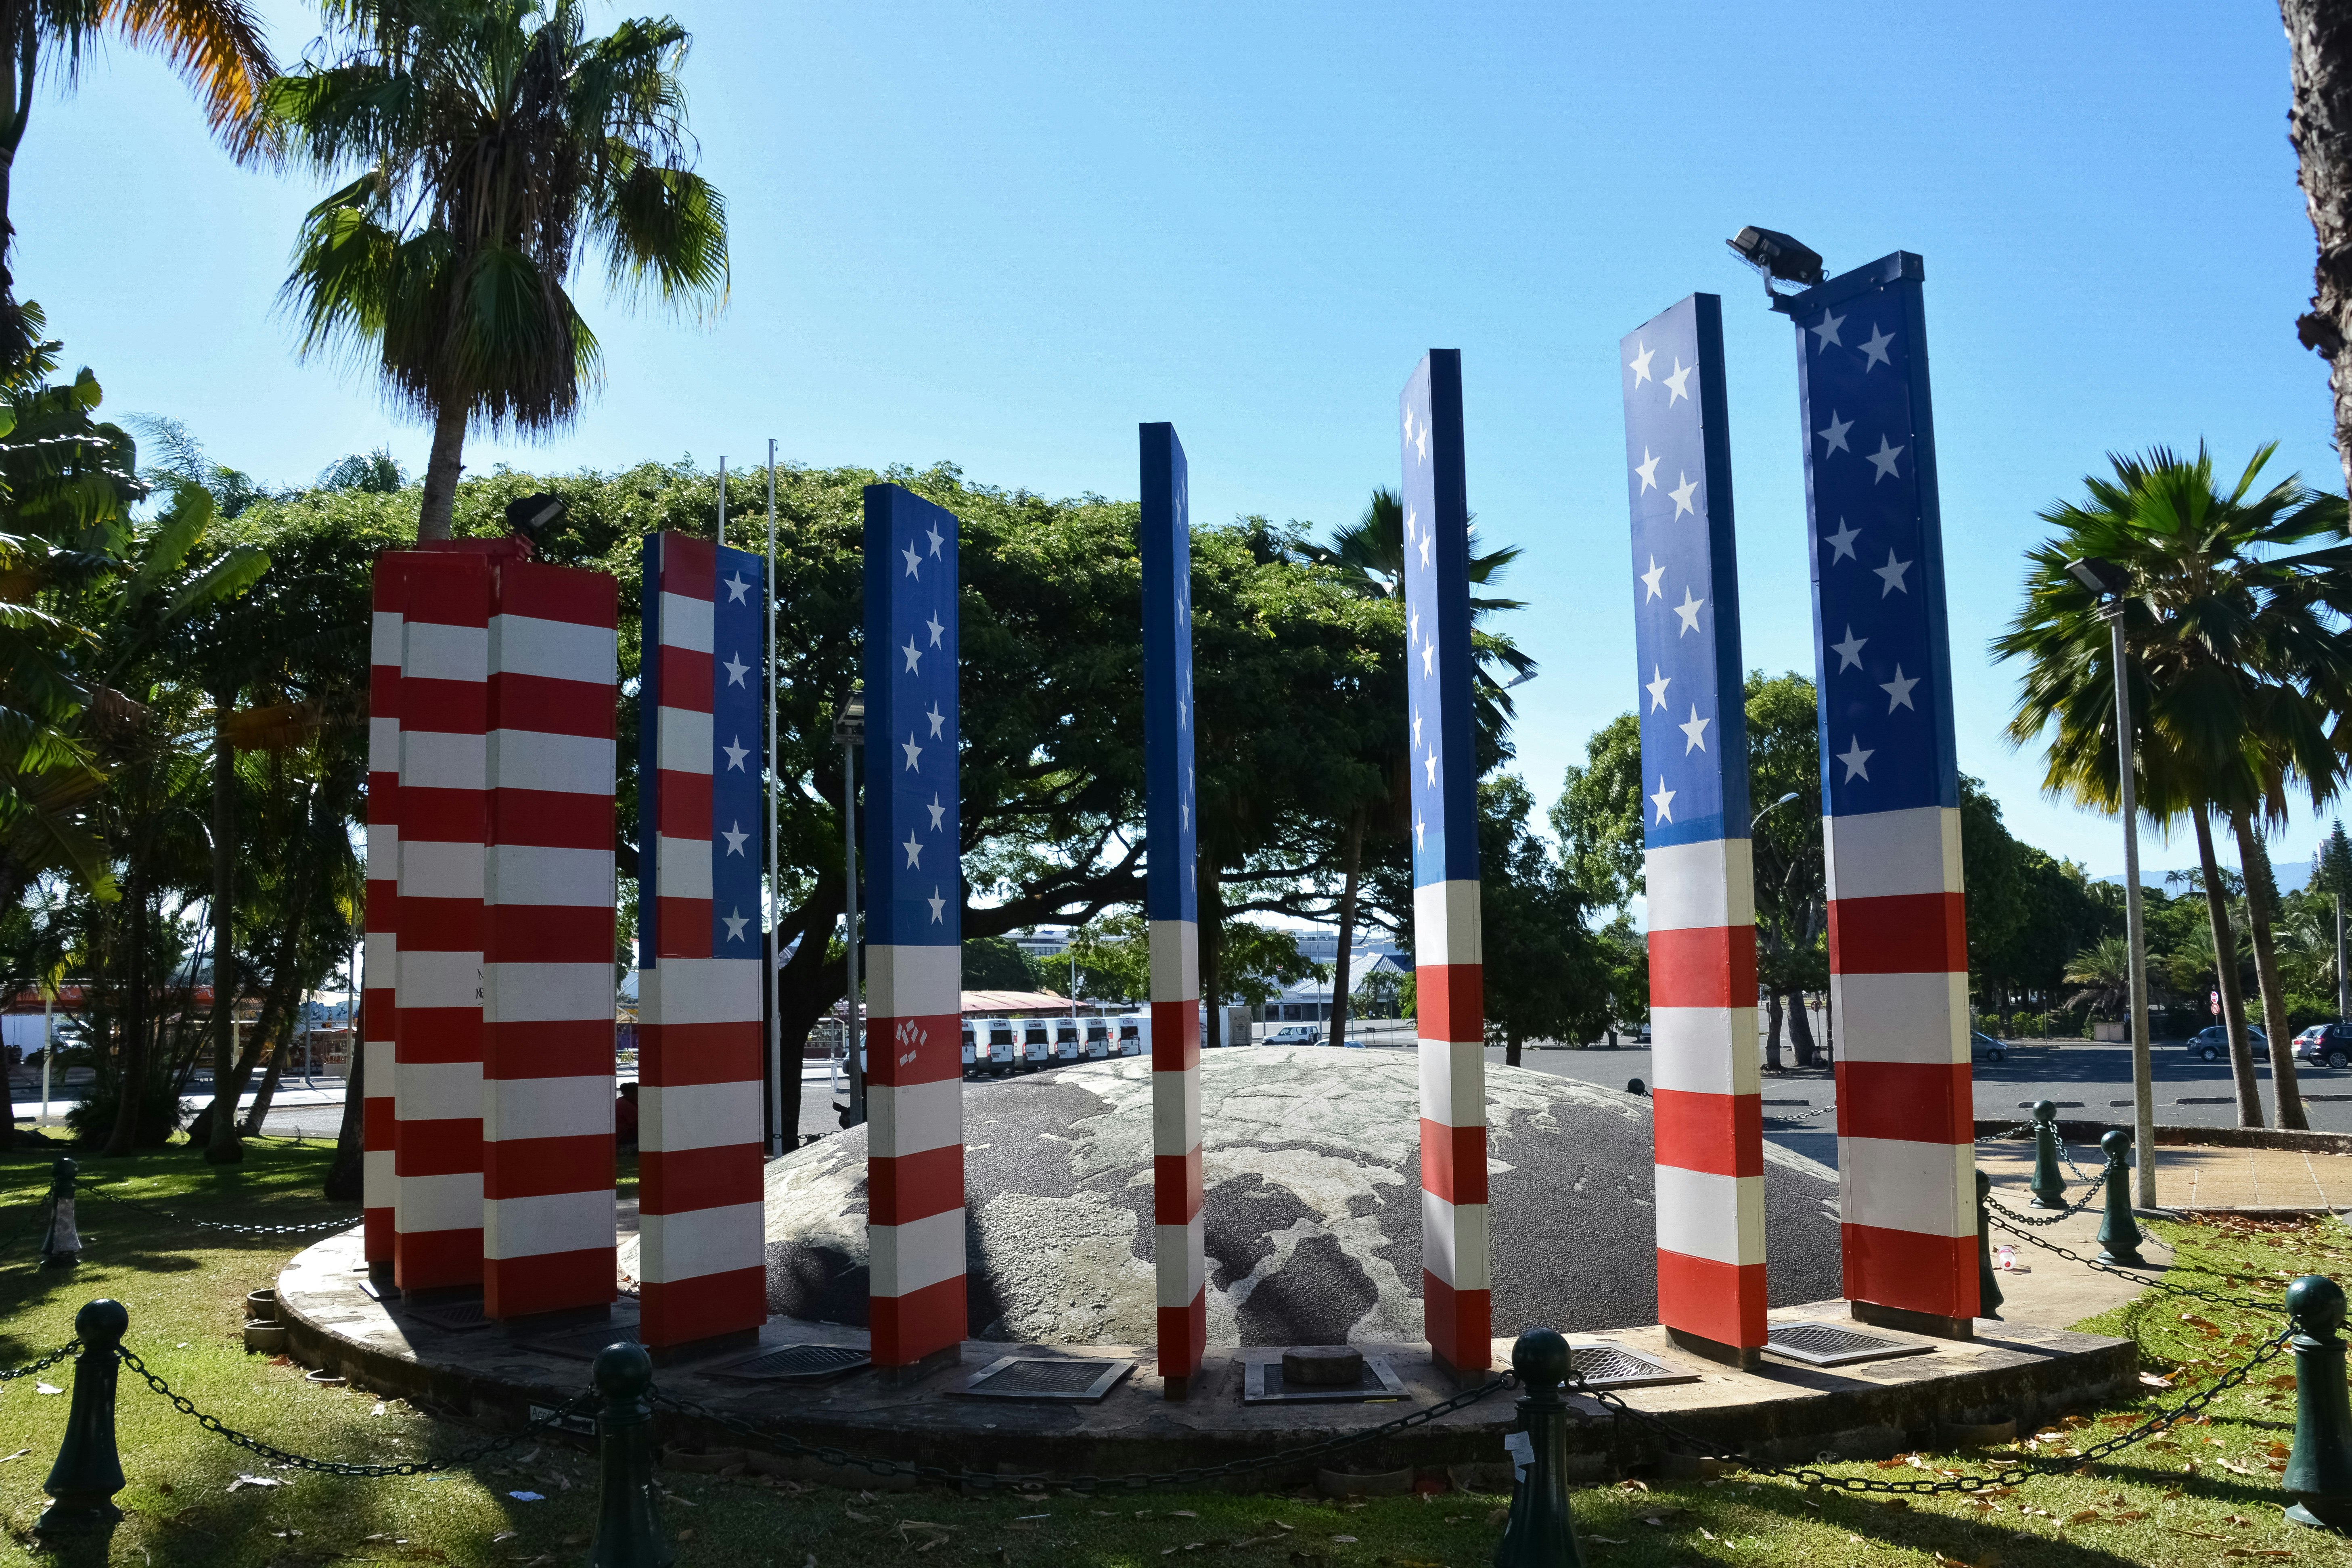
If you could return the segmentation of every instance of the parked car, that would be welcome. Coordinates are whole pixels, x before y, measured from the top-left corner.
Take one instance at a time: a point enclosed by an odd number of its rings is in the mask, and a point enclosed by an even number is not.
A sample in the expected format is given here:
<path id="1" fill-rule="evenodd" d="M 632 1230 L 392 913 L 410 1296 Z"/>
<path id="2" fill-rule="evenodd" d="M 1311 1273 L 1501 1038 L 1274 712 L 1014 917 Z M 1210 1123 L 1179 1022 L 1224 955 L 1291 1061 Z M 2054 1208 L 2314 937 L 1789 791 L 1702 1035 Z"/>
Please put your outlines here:
<path id="1" fill-rule="evenodd" d="M 2209 1062 L 2221 1060 L 2230 1049 L 2224 1026 L 2215 1025 L 2200 1030 L 2187 1041 L 2184 1049 L 2190 1054 Z M 2267 1036 L 2261 1027 L 2249 1023 L 2246 1028 L 2250 1047 L 2256 1051 L 2267 1050 Z"/>
<path id="2" fill-rule="evenodd" d="M 2005 1061 L 2008 1043 L 1979 1030 L 1971 1030 L 1971 1058 L 1995 1062 Z"/>
<path id="3" fill-rule="evenodd" d="M 1054 1020 L 1055 1040 L 1053 1060 L 1057 1062 L 1076 1062 L 1084 1058 L 1084 1048 L 1079 1020 L 1076 1017 Z"/>
<path id="4" fill-rule="evenodd" d="M 1049 1025 L 1043 1019 L 1028 1019 L 1021 1026 L 1022 1042 L 1020 1067 L 1024 1071 L 1034 1071 L 1051 1065 L 1053 1048 Z"/>
<path id="5" fill-rule="evenodd" d="M 963 1076 L 970 1077 L 974 1074 L 976 1062 L 975 1028 L 972 1020 L 965 1019 L 961 1025 L 961 1054 Z"/>
<path id="6" fill-rule="evenodd" d="M 1117 1020 L 1116 1054 L 1121 1057 L 1138 1057 L 1148 1053 L 1150 1021 L 1149 1013 L 1120 1016 Z"/>
<path id="7" fill-rule="evenodd" d="M 987 1044 L 986 1071 L 992 1076 L 1006 1076 L 1016 1070 L 1018 1047 L 1015 1030 L 1009 1019 L 977 1019 L 978 1026 L 985 1030 Z"/>
<path id="8" fill-rule="evenodd" d="M 1323 1032 L 1318 1026 L 1312 1024 L 1292 1024 L 1284 1026 L 1267 1036 L 1263 1042 L 1267 1045 L 1315 1045 L 1322 1042 Z"/>
<path id="9" fill-rule="evenodd" d="M 1110 1026 L 1107 1019 L 1097 1017 L 1085 1020 L 1085 1054 L 1087 1060 L 1106 1060 L 1110 1053 Z"/>
<path id="10" fill-rule="evenodd" d="M 2310 1026 L 2294 1039 L 2294 1056 L 2298 1061 L 2339 1069 L 2352 1065 L 2352 1022 L 2340 1021 Z"/>

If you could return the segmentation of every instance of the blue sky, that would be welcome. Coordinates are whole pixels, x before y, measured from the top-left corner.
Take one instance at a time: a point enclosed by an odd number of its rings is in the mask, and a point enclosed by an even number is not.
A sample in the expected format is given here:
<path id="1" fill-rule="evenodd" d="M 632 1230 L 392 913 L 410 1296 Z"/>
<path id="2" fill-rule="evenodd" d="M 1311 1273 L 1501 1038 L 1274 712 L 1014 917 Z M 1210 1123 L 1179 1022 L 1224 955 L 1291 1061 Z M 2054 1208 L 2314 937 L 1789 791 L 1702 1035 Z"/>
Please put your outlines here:
<path id="1" fill-rule="evenodd" d="M 1255 512 L 1331 527 L 1398 476 L 1395 395 L 1425 349 L 1464 350 L 1470 498 L 1488 540 L 1527 547 L 1510 587 L 1533 605 L 1509 627 L 1543 666 L 1520 691 L 1519 765 L 1547 803 L 1591 731 L 1635 697 L 1616 340 L 1694 288 L 1724 295 L 1748 664 L 1811 670 L 1793 335 L 1721 242 L 1746 222 L 1793 232 L 1843 270 L 1899 247 L 1925 255 L 1962 766 L 1988 779 L 2020 835 L 2106 873 L 2121 867 L 2116 826 L 2041 797 L 2039 763 L 2000 739 L 2016 684 L 1984 651 L 2012 609 L 2036 512 L 2113 450 L 2208 441 L 2233 469 L 2263 439 L 2283 443 L 2274 468 L 2337 487 L 2323 364 L 2294 340 L 2314 256 L 2286 135 L 2287 52 L 2268 5 L 1385 6 L 742 5 L 683 0 L 693 123 L 733 221 L 733 298 L 715 329 L 623 312 L 586 288 L 608 378 L 578 425 L 549 444 L 472 442 L 471 466 L 613 467 L 643 458 L 757 461 L 769 436 L 804 464 L 956 461 L 971 478 L 1052 494 L 1135 495 L 1136 422 L 1174 420 L 1191 457 L 1196 517 Z M 223 460 L 279 484 L 385 441 L 420 465 L 425 433 L 389 413 L 366 378 L 296 359 L 272 300 L 310 183 L 236 169 L 209 141 L 190 99 L 153 60 L 109 47 L 69 99 L 46 93 L 14 174 L 21 286 L 108 389 L 108 410 L 177 415 Z M 281 57 L 309 43 L 314 10 L 266 3 Z M 2308 857 L 2315 832 L 2306 812 L 2273 845 L 2282 865 Z M 2186 831 L 2145 852 L 2156 869 L 2194 857 Z"/>

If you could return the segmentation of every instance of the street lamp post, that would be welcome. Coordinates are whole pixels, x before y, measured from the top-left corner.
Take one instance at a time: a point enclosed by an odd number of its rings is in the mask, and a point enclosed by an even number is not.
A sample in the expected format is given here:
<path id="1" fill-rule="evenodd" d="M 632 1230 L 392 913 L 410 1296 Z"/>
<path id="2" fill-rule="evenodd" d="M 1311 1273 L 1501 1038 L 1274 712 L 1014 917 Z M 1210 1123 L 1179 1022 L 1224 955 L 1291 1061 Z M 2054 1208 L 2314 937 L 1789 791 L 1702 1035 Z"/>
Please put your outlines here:
<path id="1" fill-rule="evenodd" d="M 2135 1149 L 2140 1151 L 2135 1185 L 2135 1204 L 2147 1208 L 2157 1205 L 2152 1072 L 2147 1008 L 2147 988 L 2136 807 L 2136 761 L 2124 616 L 2128 577 L 2116 563 L 2091 556 L 2068 563 L 2068 573 L 2100 598 L 2099 615 L 2111 630 L 2111 669 L 2116 691 L 2118 778 L 2125 841 L 2125 883 L 2129 966 L 2128 980 L 2134 1091 Z"/>
<path id="2" fill-rule="evenodd" d="M 845 940 L 847 993 L 844 1032 L 845 1064 L 849 1078 L 849 1097 L 844 1126 L 862 1125 L 866 1120 L 866 1078 L 860 1048 L 857 866 L 856 842 L 856 755 L 864 739 L 864 707 L 861 696 L 852 695 L 844 707 L 834 730 L 845 751 L 845 797 L 844 800 L 845 894 Z"/>

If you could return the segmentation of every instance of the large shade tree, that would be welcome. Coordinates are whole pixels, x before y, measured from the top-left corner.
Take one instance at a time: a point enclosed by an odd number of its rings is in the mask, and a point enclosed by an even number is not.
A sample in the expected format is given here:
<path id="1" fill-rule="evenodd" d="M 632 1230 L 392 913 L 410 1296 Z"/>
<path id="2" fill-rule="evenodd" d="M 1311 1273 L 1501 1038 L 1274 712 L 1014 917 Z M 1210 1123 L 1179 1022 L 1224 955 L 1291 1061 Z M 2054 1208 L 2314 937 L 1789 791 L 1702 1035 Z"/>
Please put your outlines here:
<path id="1" fill-rule="evenodd" d="M 582 264 L 601 256 L 607 285 L 624 298 L 650 293 L 669 305 L 709 314 L 724 303 L 730 272 L 723 198 L 696 172 L 679 74 L 689 36 L 671 18 L 628 19 L 604 37 L 589 37 L 576 0 L 331 0 L 329 33 L 299 71 L 272 80 L 263 94 L 264 131 L 289 158 L 343 184 L 309 212 L 283 296 L 300 323 L 302 350 L 373 358 L 391 398 L 431 424 L 432 434 L 417 527 L 419 538 L 448 538 L 468 426 L 541 434 L 569 423 L 599 367 L 598 342 L 570 292 Z"/>

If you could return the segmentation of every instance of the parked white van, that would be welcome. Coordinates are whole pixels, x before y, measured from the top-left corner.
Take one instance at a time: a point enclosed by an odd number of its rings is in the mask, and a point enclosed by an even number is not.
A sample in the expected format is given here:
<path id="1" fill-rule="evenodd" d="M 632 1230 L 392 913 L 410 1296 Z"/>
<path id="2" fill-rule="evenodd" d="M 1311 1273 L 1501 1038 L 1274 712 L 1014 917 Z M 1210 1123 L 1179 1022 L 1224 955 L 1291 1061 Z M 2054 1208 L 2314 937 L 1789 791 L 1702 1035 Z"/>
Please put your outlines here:
<path id="1" fill-rule="evenodd" d="M 1085 1054 L 1087 1060 L 1106 1060 L 1110 1053 L 1110 1025 L 1108 1020 L 1097 1017 L 1084 1021 Z"/>
<path id="2" fill-rule="evenodd" d="M 1021 1066 L 1024 1071 L 1036 1071 L 1051 1065 L 1053 1048 L 1050 1026 L 1046 1020 L 1034 1019 L 1022 1021 L 1022 1037 Z"/>
<path id="3" fill-rule="evenodd" d="M 1003 1076 L 1016 1071 L 1018 1048 L 1015 1030 L 1011 1020 L 1003 1019 L 982 1019 L 974 1021 L 985 1042 L 985 1071 L 992 1076 Z"/>
<path id="4" fill-rule="evenodd" d="M 1116 1054 L 1121 1057 L 1149 1056 L 1150 1041 L 1150 1015 L 1146 1012 L 1120 1016 L 1115 1019 L 1117 1050 Z"/>
<path id="5" fill-rule="evenodd" d="M 974 1022 L 966 1019 L 961 1024 L 961 1070 L 965 1077 L 972 1076 L 975 1069 L 976 1051 Z"/>
<path id="6" fill-rule="evenodd" d="M 1078 1019 L 1074 1017 L 1053 1020 L 1055 1045 L 1053 1059 L 1057 1062 L 1076 1062 L 1084 1058 L 1082 1030 Z"/>

